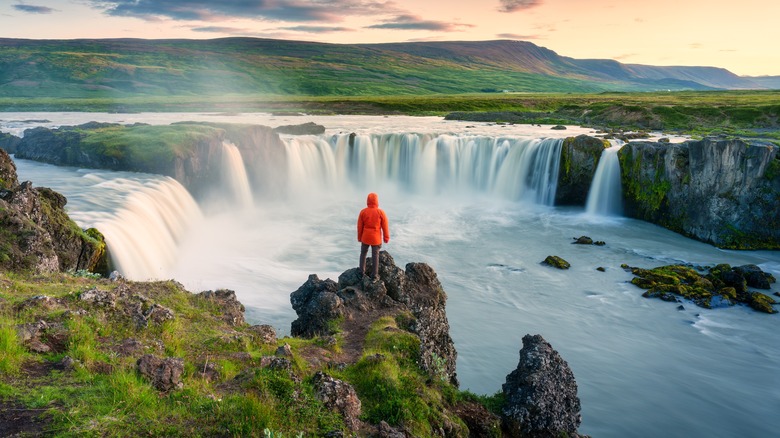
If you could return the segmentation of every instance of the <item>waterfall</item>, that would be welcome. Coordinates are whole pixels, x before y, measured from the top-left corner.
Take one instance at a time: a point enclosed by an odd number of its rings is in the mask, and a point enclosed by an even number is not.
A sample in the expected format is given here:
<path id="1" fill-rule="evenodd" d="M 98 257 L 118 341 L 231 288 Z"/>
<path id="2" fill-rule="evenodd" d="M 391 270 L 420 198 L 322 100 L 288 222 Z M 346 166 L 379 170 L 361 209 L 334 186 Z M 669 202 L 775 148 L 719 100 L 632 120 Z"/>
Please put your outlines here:
<path id="1" fill-rule="evenodd" d="M 246 208 L 251 206 L 253 202 L 251 189 L 246 170 L 240 151 L 233 143 L 223 141 L 222 162 L 222 177 L 224 182 L 234 197 L 235 202 L 241 207 Z"/>
<path id="2" fill-rule="evenodd" d="M 486 193 L 512 200 L 521 200 L 544 205 L 552 205 L 555 197 L 562 139 L 504 138 L 475 136 L 400 134 L 384 134 L 362 135 L 337 134 L 328 138 L 311 136 L 285 139 L 288 163 L 288 185 L 294 192 L 315 187 L 334 190 L 348 184 L 362 190 L 389 183 L 410 192 L 434 195 L 467 191 Z"/>
<path id="3" fill-rule="evenodd" d="M 598 166 L 593 179 L 586 203 L 586 213 L 591 215 L 612 216 L 618 216 L 622 215 L 622 192 L 620 166 L 617 153 L 622 147 L 624 143 L 620 143 L 604 150 L 599 161 Z"/>
<path id="4" fill-rule="evenodd" d="M 177 258 L 179 240 L 191 225 L 202 217 L 199 207 L 184 187 L 170 177 L 147 184 L 140 184 L 126 200 L 123 207 L 111 217 L 94 225 L 104 234 L 113 263 L 121 274 L 133 280 L 144 280 L 164 275 L 175 262 Z"/>

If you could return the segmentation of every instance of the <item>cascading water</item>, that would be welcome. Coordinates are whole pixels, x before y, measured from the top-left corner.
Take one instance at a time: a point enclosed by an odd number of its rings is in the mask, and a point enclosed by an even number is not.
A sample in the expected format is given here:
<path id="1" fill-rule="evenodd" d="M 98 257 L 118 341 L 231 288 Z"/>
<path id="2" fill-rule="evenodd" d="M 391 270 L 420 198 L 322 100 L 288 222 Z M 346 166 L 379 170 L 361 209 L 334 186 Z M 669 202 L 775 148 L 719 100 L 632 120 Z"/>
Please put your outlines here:
<path id="1" fill-rule="evenodd" d="M 408 134 L 359 135 L 340 134 L 332 136 L 328 142 L 319 137 L 305 137 L 286 140 L 289 168 L 289 185 L 294 188 L 314 184 L 324 187 L 334 188 L 349 184 L 361 189 L 375 187 L 380 184 L 394 184 L 402 189 L 420 194 L 435 194 L 464 191 L 487 192 L 506 199 L 527 201 L 544 205 L 553 205 L 558 175 L 561 139 L 505 138 L 445 135 L 437 136 Z"/>
<path id="2" fill-rule="evenodd" d="M 780 427 L 776 406 L 780 405 L 776 374 L 780 365 L 775 316 L 757 315 L 749 308 L 701 309 L 690 303 L 667 303 L 644 299 L 621 264 L 648 268 L 664 264 L 753 264 L 780 276 L 780 255 L 771 251 L 724 251 L 634 219 L 588 221 L 574 208 L 531 209 L 516 199 L 545 203 L 554 192 L 554 160 L 544 161 L 542 151 L 519 153 L 531 143 L 543 143 L 528 137 L 567 136 L 593 133 L 575 125 L 563 132 L 527 125 L 503 126 L 420 117 L 312 116 L 312 120 L 329 127 L 328 135 L 285 137 L 287 163 L 272 173 L 255 160 L 251 171 L 273 175 L 252 187 L 262 202 L 262 208 L 207 210 L 214 213 L 192 224 L 177 245 L 176 264 L 170 271 L 161 269 L 171 258 L 142 267 L 131 278 L 175 278 L 193 292 L 221 288 L 234 289 L 251 324 L 272 324 L 282 336 L 296 317 L 288 297 L 311 274 L 333 278 L 358 263 L 354 227 L 357 212 L 365 205 L 366 190 L 378 184 L 381 205 L 390 216 L 392 241 L 385 247 L 399 264 L 422 261 L 435 269 L 448 297 L 446 310 L 458 354 L 458 374 L 463 388 L 479 394 L 493 394 L 515 366 L 522 335 L 539 332 L 562 354 L 575 373 L 582 403 L 582 433 L 606 438 L 630 436 L 774 436 Z M 168 228 L 164 220 L 129 219 L 121 225 L 127 249 L 112 246 L 116 234 L 107 228 L 134 192 L 145 192 L 163 176 L 57 167 L 18 160 L 19 178 L 58 190 L 68 197 L 67 209 L 82 227 L 95 226 L 106 234 L 114 256 L 125 251 L 129 262 L 140 262 L 158 252 L 159 239 L 145 235 L 150 222 Z M 22 113 L 2 116 L 6 120 L 52 120 L 51 124 L 77 124 L 89 121 L 163 123 L 200 119 L 219 122 L 275 125 L 296 123 L 299 119 L 253 114 L 179 114 Z M 571 261 L 571 271 L 564 274 L 538 263 L 552 253 Z M 585 234 L 608 241 L 606 246 L 571 245 L 571 237 Z M 532 188 L 534 175 L 545 175 L 546 185 Z M 200 213 L 181 213 L 181 227 L 190 219 Z M 124 180 L 141 181 L 138 188 Z M 39 123 L 23 122 L 25 129 Z"/>
<path id="3" fill-rule="evenodd" d="M 131 195 L 127 198 L 124 206 L 111 217 L 102 220 L 94 225 L 104 234 L 114 264 L 121 273 L 129 278 L 139 280 L 143 279 L 158 278 L 166 273 L 175 262 L 179 254 L 179 241 L 193 223 L 198 221 L 202 216 L 200 209 L 187 190 L 176 181 L 169 177 L 146 185 L 127 181 L 125 184 L 135 184 Z"/>
<path id="4" fill-rule="evenodd" d="M 618 158 L 618 151 L 623 147 L 623 142 L 608 148 L 603 151 L 591 185 L 586 204 L 586 212 L 588 215 L 611 216 L 618 216 L 622 215 L 622 191 L 620 165 Z"/>
<path id="5" fill-rule="evenodd" d="M 232 143 L 225 141 L 223 145 L 222 167 L 223 165 L 222 177 L 229 189 L 233 194 L 238 207 L 245 208 L 249 207 L 253 204 L 252 193 L 245 166 L 239 149 Z"/>

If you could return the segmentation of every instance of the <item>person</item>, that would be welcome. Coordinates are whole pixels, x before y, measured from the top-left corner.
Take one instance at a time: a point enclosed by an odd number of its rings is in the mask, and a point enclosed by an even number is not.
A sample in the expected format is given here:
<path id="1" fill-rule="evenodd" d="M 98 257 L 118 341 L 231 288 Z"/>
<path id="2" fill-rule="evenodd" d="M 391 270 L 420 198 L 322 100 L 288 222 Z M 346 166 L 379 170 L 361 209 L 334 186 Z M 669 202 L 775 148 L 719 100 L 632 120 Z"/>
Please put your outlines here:
<path id="1" fill-rule="evenodd" d="M 359 242 L 361 242 L 360 261 L 359 267 L 362 274 L 365 275 L 365 268 L 367 252 L 369 247 L 372 249 L 373 279 L 378 279 L 379 273 L 379 252 L 382 242 L 388 243 L 390 239 L 389 226 L 388 220 L 384 211 L 379 208 L 378 195 L 372 192 L 367 195 L 367 207 L 361 210 L 357 222 L 357 237 Z"/>

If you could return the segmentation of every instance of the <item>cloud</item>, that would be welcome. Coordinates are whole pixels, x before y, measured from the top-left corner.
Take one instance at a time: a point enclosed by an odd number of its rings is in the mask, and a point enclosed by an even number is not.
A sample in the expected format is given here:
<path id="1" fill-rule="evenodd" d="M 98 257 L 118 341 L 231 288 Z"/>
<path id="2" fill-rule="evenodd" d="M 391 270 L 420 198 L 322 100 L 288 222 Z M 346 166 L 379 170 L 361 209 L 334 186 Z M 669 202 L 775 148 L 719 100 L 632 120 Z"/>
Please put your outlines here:
<path id="1" fill-rule="evenodd" d="M 333 22 L 341 21 L 344 14 L 355 15 L 378 15 L 400 12 L 392 1 L 366 0 L 196 0 L 91 0 L 92 4 L 109 15 L 135 17 L 150 20 L 155 18 L 164 17 L 176 20 L 190 20 L 213 21 L 229 18 L 261 19 L 275 21 L 306 22 L 316 21 Z"/>
<path id="2" fill-rule="evenodd" d="M 355 30 L 353 29 L 343 27 L 327 26 L 315 26 L 299 25 L 301 26 L 284 27 L 280 28 L 284 30 L 311 33 L 320 33 L 343 32 L 350 32 Z"/>
<path id="3" fill-rule="evenodd" d="M 612 59 L 619 61 L 629 59 L 638 56 L 638 54 L 636 53 L 624 53 L 624 54 L 613 56 Z"/>
<path id="4" fill-rule="evenodd" d="M 190 29 L 196 32 L 213 33 L 236 34 L 243 34 L 247 32 L 247 29 L 236 28 L 232 27 L 214 26 L 205 26 L 201 27 L 194 27 Z"/>
<path id="5" fill-rule="evenodd" d="M 451 23 L 439 21 L 425 20 L 420 17 L 407 14 L 399 15 L 391 19 L 386 20 L 380 24 L 365 26 L 365 28 L 372 29 L 410 30 L 417 30 L 450 31 L 456 31 L 463 27 L 473 27 L 472 25 L 464 24 Z"/>
<path id="6" fill-rule="evenodd" d="M 505 12 L 509 13 L 529 9 L 542 4 L 542 0 L 500 0 L 501 5 L 498 10 L 501 12 Z"/>
<path id="7" fill-rule="evenodd" d="M 496 37 L 504 39 L 521 40 L 526 40 L 541 39 L 543 38 L 537 35 L 524 35 L 508 33 L 500 33 L 502 34 L 497 34 Z"/>
<path id="8" fill-rule="evenodd" d="M 19 11 L 27 13 L 38 14 L 50 14 L 56 10 L 45 6 L 40 6 L 21 4 L 17 4 L 12 7 Z"/>

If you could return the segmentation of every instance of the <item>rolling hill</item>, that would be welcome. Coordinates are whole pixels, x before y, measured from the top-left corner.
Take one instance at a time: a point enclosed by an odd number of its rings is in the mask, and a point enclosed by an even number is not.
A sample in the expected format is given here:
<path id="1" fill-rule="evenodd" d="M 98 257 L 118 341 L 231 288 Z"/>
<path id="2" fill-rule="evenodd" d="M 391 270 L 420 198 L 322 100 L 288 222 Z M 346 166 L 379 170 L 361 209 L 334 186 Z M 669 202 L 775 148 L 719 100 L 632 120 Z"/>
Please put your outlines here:
<path id="1" fill-rule="evenodd" d="M 227 38 L 208 40 L 144 40 L 140 39 L 42 40 L 0 39 L 0 97 L 96 98 L 142 96 L 190 96 L 241 94 L 259 94 L 289 96 L 308 96 L 333 95 L 352 96 L 449 94 L 500 91 L 550 92 L 654 91 L 661 90 L 758 89 L 777 87 L 777 78 L 742 78 L 724 69 L 709 67 L 665 67 L 625 64 L 610 60 L 582 60 L 561 56 L 551 50 L 524 41 L 427 42 L 350 45 L 249 38 Z"/>

